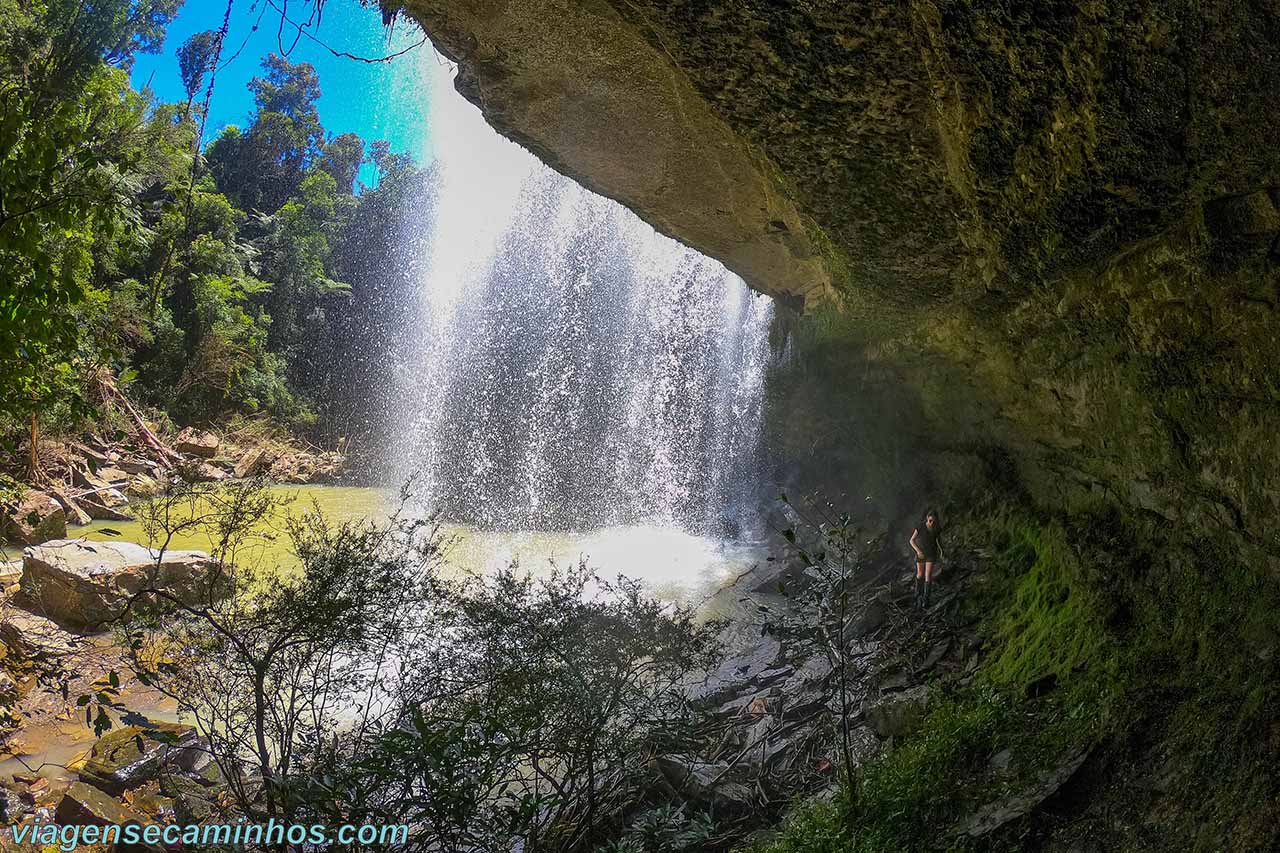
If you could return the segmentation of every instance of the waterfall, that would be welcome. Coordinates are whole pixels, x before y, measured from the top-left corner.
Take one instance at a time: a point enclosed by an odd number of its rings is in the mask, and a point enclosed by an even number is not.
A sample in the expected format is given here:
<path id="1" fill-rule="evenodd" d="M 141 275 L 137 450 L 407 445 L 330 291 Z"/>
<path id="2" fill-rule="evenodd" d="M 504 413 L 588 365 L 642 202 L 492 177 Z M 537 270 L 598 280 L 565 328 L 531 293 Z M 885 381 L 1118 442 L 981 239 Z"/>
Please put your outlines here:
<path id="1" fill-rule="evenodd" d="M 414 497 L 443 517 L 494 529 L 565 530 L 644 524 L 714 535 L 732 534 L 739 515 L 755 502 L 770 303 L 714 260 L 659 234 L 618 203 L 593 194 L 541 164 L 531 154 L 496 134 L 452 87 L 452 69 L 440 63 L 430 72 L 430 126 L 437 181 L 432 222 L 420 241 L 420 312 L 400 380 L 398 475 L 413 478 Z"/>

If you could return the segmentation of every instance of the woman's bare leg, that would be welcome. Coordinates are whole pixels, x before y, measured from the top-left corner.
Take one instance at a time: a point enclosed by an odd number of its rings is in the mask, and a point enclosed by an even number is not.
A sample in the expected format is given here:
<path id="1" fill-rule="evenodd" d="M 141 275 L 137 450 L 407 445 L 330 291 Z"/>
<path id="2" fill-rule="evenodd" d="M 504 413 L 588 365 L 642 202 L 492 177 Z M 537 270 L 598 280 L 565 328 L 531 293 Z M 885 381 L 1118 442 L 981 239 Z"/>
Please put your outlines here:
<path id="1" fill-rule="evenodd" d="M 923 576 L 926 583 L 930 583 L 932 581 L 932 577 L 935 564 L 932 561 L 923 563 Z"/>

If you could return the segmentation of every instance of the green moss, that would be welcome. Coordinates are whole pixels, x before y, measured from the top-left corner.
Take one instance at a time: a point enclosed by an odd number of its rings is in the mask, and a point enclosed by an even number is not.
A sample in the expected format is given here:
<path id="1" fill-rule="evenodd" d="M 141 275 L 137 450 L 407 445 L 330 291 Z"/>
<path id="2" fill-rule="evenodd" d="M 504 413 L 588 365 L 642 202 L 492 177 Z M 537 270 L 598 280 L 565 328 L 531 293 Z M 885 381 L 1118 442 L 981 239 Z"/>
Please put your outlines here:
<path id="1" fill-rule="evenodd" d="M 994 652 L 985 669 L 997 683 L 1020 688 L 1048 676 L 1064 682 L 1075 671 L 1092 666 L 1108 667 L 1112 661 L 1103 622 L 1106 611 L 1099 597 L 1084 581 L 1082 567 L 1067 544 L 1063 529 L 1058 524 L 1040 525 L 1025 521 L 1014 521 L 1006 527 L 998 562 L 1011 589 L 994 622 L 990 642 Z"/>
<path id="2" fill-rule="evenodd" d="M 947 828 L 982 796 L 982 770 L 1000 742 L 1010 706 L 997 691 L 987 689 L 958 697 L 947 697 L 936 703 L 915 735 L 888 750 L 862 770 L 851 797 L 846 790 L 829 800 L 801 804 L 785 823 L 777 838 L 770 844 L 756 848 L 756 853 L 795 853 L 817 851 L 848 853 L 884 853 L 903 850 L 962 849 L 957 839 L 948 835 Z"/>
<path id="3" fill-rule="evenodd" d="M 800 803 L 789 813 L 776 837 L 769 841 L 755 845 L 748 849 L 747 853 L 845 853 L 850 850 L 853 842 L 849 827 L 849 819 L 846 799 L 841 795 L 831 798 L 814 799 Z"/>
<path id="4" fill-rule="evenodd" d="M 940 699 L 933 707 L 915 736 L 907 739 L 870 764 L 861 776 L 852 817 L 856 825 L 854 851 L 873 851 L 936 848 L 949 827 L 971 809 L 986 787 L 983 777 L 987 761 L 1006 737 L 1010 705 L 1007 697 L 994 689 L 986 688 Z M 947 796 L 939 796 L 939 780 L 946 780 Z M 954 850 L 953 839 L 944 846 Z"/>
<path id="5" fill-rule="evenodd" d="M 1097 732 L 1081 709 L 1097 707 L 1098 697 L 1091 687 L 1030 701 L 983 680 L 973 686 L 951 690 L 936 684 L 934 705 L 915 734 L 892 745 L 859 772 L 853 793 L 798 805 L 773 842 L 755 847 L 755 853 L 789 853 L 812 850 L 869 853 L 908 850 L 966 850 L 976 843 L 955 833 L 958 825 L 982 806 L 1026 786 L 1072 750 L 1094 741 Z M 1023 825 L 1015 825 L 987 840 L 985 849 L 1017 848 Z M 1009 771 L 992 767 L 990 757 L 1006 749 L 1014 756 L 1015 766 Z"/>

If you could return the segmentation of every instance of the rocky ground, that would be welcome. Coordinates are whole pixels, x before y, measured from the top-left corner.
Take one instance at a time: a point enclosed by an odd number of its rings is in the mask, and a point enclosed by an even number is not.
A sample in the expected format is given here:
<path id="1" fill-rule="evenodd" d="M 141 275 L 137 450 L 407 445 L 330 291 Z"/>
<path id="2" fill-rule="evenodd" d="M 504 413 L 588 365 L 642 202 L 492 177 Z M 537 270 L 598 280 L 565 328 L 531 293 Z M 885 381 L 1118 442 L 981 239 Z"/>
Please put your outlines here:
<path id="1" fill-rule="evenodd" d="M 162 438 L 145 422 L 135 431 L 108 438 L 96 432 L 40 443 L 41 472 L 34 485 L 9 480 L 0 521 L 0 541 L 8 543 L 0 569 L 0 799 L 6 823 L 113 823 L 185 820 L 208 812 L 209 802 L 217 797 L 217 773 L 191 727 L 173 724 L 175 703 L 133 679 L 108 628 L 124 596 L 143 583 L 160 583 L 179 594 L 199 581 L 210 563 L 198 552 L 167 551 L 162 558 L 141 544 L 75 539 L 75 528 L 99 519 L 129 520 L 134 507 L 175 477 L 208 482 L 260 475 L 282 483 L 318 482 L 335 477 L 343 467 L 341 453 L 305 447 L 298 441 L 246 429 L 222 435 L 192 428 Z M 99 739 L 93 723 L 103 707 L 114 727 Z M 0 849 L 17 849 L 2 833 Z"/>
<path id="2" fill-rule="evenodd" d="M 973 682 L 983 662 L 980 614 L 972 604 L 987 572 L 987 557 L 977 550 L 963 551 L 946 566 L 927 609 L 914 607 L 911 563 L 883 544 L 853 575 L 843 659 L 830 645 L 817 646 L 812 602 L 821 597 L 820 581 L 796 559 L 762 563 L 721 591 L 717 612 L 734 614 L 726 629 L 728 655 L 714 671 L 690 677 L 688 692 L 710 719 L 701 750 L 655 755 L 642 806 L 683 803 L 713 816 L 722 832 L 719 850 L 768 837 L 797 798 L 839 796 L 841 711 L 844 707 L 855 774 L 911 740 L 946 695 Z M 9 758 L 0 768 L 7 819 L 18 822 L 197 822 L 219 806 L 220 777 L 192 728 L 173 723 L 172 703 L 133 680 L 109 634 L 92 633 L 110 620 L 123 597 L 144 578 L 180 593 L 208 567 L 204 555 L 191 551 L 158 556 L 137 545 L 56 540 L 25 548 L 20 575 L 8 587 L 0 620 L 0 648 L 7 674 L 0 686 L 7 712 Z M 1077 773 L 1089 756 L 1080 751 L 1031 765 L 1013 748 L 982 756 L 983 771 L 1001 783 L 964 800 L 953 831 L 979 840 L 1040 807 Z M 99 739 L 79 696 L 105 697 L 116 726 Z"/>
<path id="3" fill-rule="evenodd" d="M 730 627 L 731 654 L 716 671 L 707 674 L 691 691 L 720 723 L 715 746 L 696 756 L 659 756 L 655 768 L 672 795 L 711 811 L 734 836 L 767 841 L 788 807 L 805 798 L 839 796 L 841 706 L 847 707 L 854 775 L 917 733 L 929 713 L 952 691 L 967 689 L 975 680 L 984 657 L 980 616 L 969 595 L 985 581 L 986 557 L 979 551 L 962 552 L 937 581 L 932 601 L 923 611 L 915 606 L 912 566 L 892 549 L 884 549 L 861 569 L 854 583 L 844 666 L 845 702 L 841 702 L 840 662 L 829 649 L 817 650 L 805 638 L 813 635 L 798 601 L 802 587 L 816 582 L 794 563 L 781 562 L 758 567 L 725 592 L 759 617 Z M 984 838 L 1039 808 L 1073 778 L 1089 756 L 1079 751 L 1032 763 L 1014 749 L 1003 748 L 986 757 L 982 772 L 996 783 L 971 798 L 952 790 L 946 795 L 963 804 L 953 831 L 968 837 L 965 844 Z"/>
<path id="4" fill-rule="evenodd" d="M 332 480 L 342 471 L 343 454 L 302 445 L 301 441 L 246 429 L 222 435 L 190 427 L 166 440 L 145 426 L 132 433 L 106 438 L 92 431 L 73 438 L 43 441 L 40 449 L 41 471 L 31 484 L 10 477 L 10 486 L 0 494 L 0 541 L 21 547 L 67 536 L 68 530 L 100 520 L 132 520 L 131 503 L 148 498 L 173 476 L 196 481 L 217 481 L 261 475 L 275 482 L 299 484 Z M 10 575 L 18 569 L 10 565 Z"/>
<path id="5" fill-rule="evenodd" d="M 175 703 L 131 677 L 123 653 L 103 625 L 118 613 L 127 595 L 142 583 L 160 583 L 179 594 L 211 566 L 205 555 L 194 552 L 173 552 L 160 556 L 139 545 L 59 539 L 25 549 L 20 582 L 7 588 L 0 605 L 0 652 L 4 666 L 0 694 L 5 709 L 4 758 L 0 765 L 0 796 L 6 824 L 170 822 L 218 797 L 218 775 L 192 727 L 173 723 Z M 111 729 L 99 739 L 99 713 L 111 718 Z M 0 833 L 0 849 L 21 849 Z"/>

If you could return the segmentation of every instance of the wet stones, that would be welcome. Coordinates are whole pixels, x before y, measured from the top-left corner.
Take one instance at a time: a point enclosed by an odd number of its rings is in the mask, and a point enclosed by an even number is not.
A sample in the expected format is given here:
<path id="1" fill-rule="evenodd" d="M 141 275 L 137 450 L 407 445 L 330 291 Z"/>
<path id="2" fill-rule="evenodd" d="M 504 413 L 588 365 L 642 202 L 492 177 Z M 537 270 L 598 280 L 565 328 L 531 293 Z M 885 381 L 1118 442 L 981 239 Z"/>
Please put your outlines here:
<path id="1" fill-rule="evenodd" d="M 1033 784 L 1004 798 L 988 804 L 977 811 L 961 828 L 961 833 L 976 838 L 990 834 L 1011 821 L 1026 815 L 1059 790 L 1082 766 L 1089 754 L 1086 749 L 1066 754 L 1055 766 L 1035 780 Z"/>
<path id="2" fill-rule="evenodd" d="M 83 780 L 108 793 L 117 796 L 157 778 L 162 768 L 189 771 L 197 769 L 208 757 L 194 729 L 189 726 L 165 723 L 155 723 L 144 726 L 128 726 L 105 735 L 94 746 L 79 772 Z"/>
<path id="3" fill-rule="evenodd" d="M 668 784 L 692 801 L 710 804 L 733 811 L 744 812 L 751 808 L 751 787 L 733 777 L 731 764 L 724 761 L 711 762 L 684 755 L 661 755 L 656 760 L 657 769 Z"/>
<path id="4" fill-rule="evenodd" d="M 881 594 L 869 601 L 861 613 L 854 621 L 850 630 L 850 636 L 857 639 L 864 638 L 872 634 L 883 626 L 888 619 L 890 608 L 890 602 L 886 594 Z"/>
<path id="5" fill-rule="evenodd" d="M 715 670 L 707 674 L 702 682 L 690 688 L 689 694 L 692 699 L 710 705 L 722 703 L 753 686 L 759 687 L 790 674 L 791 669 L 788 665 L 785 670 L 776 666 L 782 658 L 782 647 L 780 642 L 772 637 L 763 637 L 757 643 L 725 661 Z"/>

